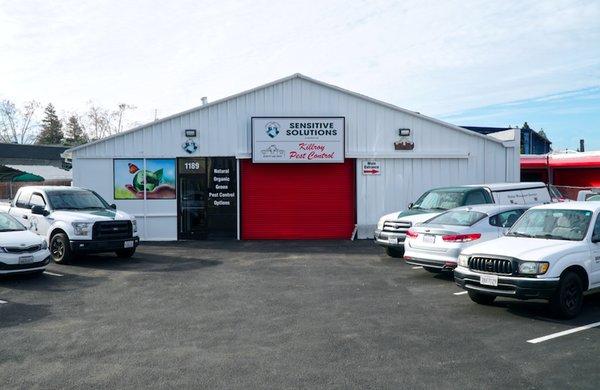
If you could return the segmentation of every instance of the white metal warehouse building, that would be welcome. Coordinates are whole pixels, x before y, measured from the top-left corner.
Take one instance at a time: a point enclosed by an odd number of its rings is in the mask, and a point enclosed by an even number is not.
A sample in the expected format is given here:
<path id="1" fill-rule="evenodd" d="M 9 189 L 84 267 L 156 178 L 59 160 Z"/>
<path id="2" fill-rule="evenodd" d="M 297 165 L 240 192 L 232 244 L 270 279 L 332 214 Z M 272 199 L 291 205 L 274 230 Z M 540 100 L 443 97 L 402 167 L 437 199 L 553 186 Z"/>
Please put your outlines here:
<path id="1" fill-rule="evenodd" d="M 137 217 L 141 239 L 160 240 L 225 238 L 252 239 L 290 239 L 351 238 L 356 226 L 358 238 L 371 238 L 379 216 L 404 208 L 425 191 L 435 187 L 482 183 L 519 181 L 519 133 L 511 140 L 498 140 L 295 73 L 289 77 L 66 151 L 64 156 L 73 160 L 73 185 L 95 190 L 109 202 Z"/>

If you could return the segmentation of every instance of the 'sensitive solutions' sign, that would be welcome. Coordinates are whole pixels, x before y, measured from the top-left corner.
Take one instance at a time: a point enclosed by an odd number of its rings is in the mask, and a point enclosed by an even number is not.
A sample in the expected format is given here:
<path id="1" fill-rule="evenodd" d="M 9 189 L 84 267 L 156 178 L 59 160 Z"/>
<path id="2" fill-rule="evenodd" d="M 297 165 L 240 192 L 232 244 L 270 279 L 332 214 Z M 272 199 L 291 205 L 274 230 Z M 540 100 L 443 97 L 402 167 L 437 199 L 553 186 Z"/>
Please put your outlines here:
<path id="1" fill-rule="evenodd" d="M 253 117 L 252 122 L 252 160 L 256 163 L 342 163 L 344 159 L 344 129 L 345 123 L 343 117 Z"/>

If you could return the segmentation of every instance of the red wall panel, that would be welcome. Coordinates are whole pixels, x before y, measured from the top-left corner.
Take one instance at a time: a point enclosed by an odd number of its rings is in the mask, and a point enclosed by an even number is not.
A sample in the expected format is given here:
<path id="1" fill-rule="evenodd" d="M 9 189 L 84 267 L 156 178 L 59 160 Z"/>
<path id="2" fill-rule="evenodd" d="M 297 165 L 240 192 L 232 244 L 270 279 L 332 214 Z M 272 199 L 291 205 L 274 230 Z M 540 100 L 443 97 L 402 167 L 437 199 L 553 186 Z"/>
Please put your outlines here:
<path id="1" fill-rule="evenodd" d="M 241 239 L 349 239 L 355 225 L 355 160 L 347 160 L 342 164 L 254 164 L 249 160 L 241 160 Z"/>
<path id="2" fill-rule="evenodd" d="M 554 179 L 553 184 L 560 186 L 594 187 L 600 187 L 600 168 L 554 168 Z"/>

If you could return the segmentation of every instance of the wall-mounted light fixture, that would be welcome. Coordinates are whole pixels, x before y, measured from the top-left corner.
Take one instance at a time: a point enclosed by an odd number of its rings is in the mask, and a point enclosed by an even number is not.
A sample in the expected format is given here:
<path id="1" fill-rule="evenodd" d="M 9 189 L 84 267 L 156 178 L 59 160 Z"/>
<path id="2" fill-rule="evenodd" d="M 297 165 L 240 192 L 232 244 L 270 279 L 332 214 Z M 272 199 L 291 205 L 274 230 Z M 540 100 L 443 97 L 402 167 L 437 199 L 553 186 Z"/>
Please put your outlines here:
<path id="1" fill-rule="evenodd" d="M 185 136 L 189 138 L 196 137 L 196 129 L 186 129 L 185 132 Z"/>
<path id="2" fill-rule="evenodd" d="M 400 129 L 399 130 L 399 136 L 405 137 L 406 136 L 410 136 L 411 132 L 411 130 L 407 128 L 402 128 Z"/>

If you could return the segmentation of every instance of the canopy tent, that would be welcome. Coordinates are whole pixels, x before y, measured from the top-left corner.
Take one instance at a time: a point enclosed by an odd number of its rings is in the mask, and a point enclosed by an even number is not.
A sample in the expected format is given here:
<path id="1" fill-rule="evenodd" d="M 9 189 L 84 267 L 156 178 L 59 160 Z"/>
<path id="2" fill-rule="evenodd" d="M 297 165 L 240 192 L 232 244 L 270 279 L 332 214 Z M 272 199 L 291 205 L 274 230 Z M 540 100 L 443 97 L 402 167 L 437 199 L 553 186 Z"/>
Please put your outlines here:
<path id="1" fill-rule="evenodd" d="M 41 179 L 47 181 L 54 180 L 72 180 L 72 172 L 52 166 L 48 165 L 19 165 L 7 164 L 6 167 L 31 174 L 43 178 Z M 15 180 L 18 181 L 41 181 L 39 180 Z"/>
<path id="2" fill-rule="evenodd" d="M 0 165 L 0 182 L 35 182 L 44 181 L 44 177 L 8 166 Z"/>

